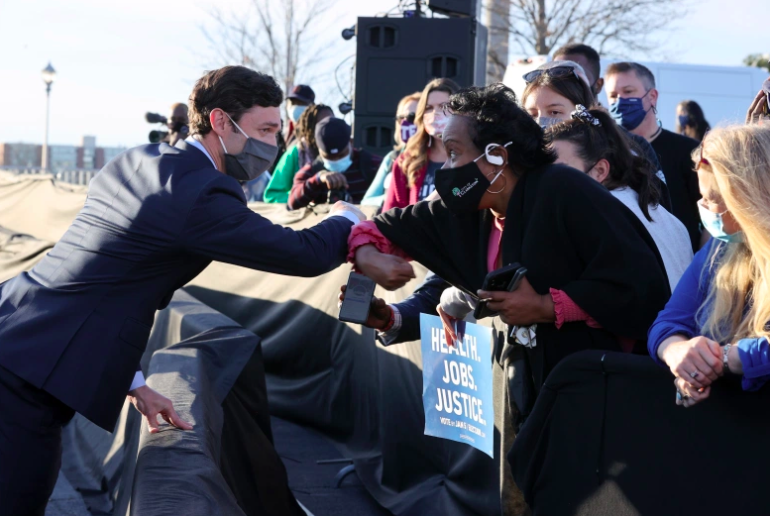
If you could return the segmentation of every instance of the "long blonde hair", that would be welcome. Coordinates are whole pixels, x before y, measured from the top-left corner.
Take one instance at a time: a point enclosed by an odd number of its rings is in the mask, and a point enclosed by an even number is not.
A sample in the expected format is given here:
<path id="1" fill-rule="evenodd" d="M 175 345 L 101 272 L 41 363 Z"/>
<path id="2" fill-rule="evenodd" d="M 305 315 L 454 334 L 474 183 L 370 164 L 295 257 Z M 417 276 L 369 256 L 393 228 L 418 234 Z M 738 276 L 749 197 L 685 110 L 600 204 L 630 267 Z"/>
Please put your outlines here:
<path id="1" fill-rule="evenodd" d="M 398 115 L 410 102 L 419 102 L 421 95 L 420 91 L 404 96 L 398 104 L 396 114 Z M 401 137 L 401 121 L 397 119 L 395 125 L 394 139 L 396 143 L 395 150 L 402 150 L 405 144 Z M 416 118 L 416 111 L 415 113 L 415 120 Z"/>
<path id="2" fill-rule="evenodd" d="M 430 93 L 436 91 L 440 91 L 451 95 L 457 92 L 459 88 L 457 84 L 450 79 L 442 78 L 432 80 L 428 83 L 421 94 L 416 111 L 415 122 L 417 129 L 415 135 L 411 137 L 407 143 L 403 156 L 402 169 L 407 177 L 409 186 L 414 186 L 417 177 L 421 169 L 426 166 L 428 159 L 428 144 L 431 138 L 426 131 L 423 121 Z"/>
<path id="3" fill-rule="evenodd" d="M 716 246 L 711 258 L 711 266 L 718 267 L 704 306 L 711 306 L 710 311 L 702 329 L 716 340 L 723 343 L 740 338 L 770 336 L 770 235 L 770 127 L 750 126 L 735 126 L 712 130 L 703 141 L 703 158 L 709 161 L 701 164 L 701 170 L 713 173 L 718 190 L 727 208 L 740 226 L 744 235 L 743 242 Z M 700 162 L 700 148 L 692 154 L 696 163 Z"/>

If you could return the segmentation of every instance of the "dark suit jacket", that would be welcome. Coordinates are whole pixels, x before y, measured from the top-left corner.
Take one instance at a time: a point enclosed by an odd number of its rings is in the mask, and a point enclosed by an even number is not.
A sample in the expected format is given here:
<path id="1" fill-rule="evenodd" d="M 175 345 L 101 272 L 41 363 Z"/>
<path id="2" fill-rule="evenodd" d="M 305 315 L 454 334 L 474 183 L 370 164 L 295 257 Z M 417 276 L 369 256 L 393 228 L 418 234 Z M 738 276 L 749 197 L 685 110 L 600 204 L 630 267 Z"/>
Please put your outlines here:
<path id="1" fill-rule="evenodd" d="M 101 427 L 112 431 L 148 339 L 156 310 L 168 305 L 173 292 L 198 275 L 213 259 L 275 273 L 312 277 L 330 271 L 345 261 L 348 234 L 353 223 L 342 217 L 332 217 L 310 229 L 296 231 L 276 225 L 248 209 L 239 182 L 215 169 L 204 153 L 183 141 L 174 146 L 152 144 L 131 149 L 111 161 L 92 179 L 85 205 L 61 240 L 35 268 L 0 285 L 0 365 L 37 387 L 42 388 Z"/>
<path id="2" fill-rule="evenodd" d="M 386 346 L 420 339 L 420 314 L 424 313 L 437 316 L 436 308 L 440 302 L 443 291 L 452 285 L 430 271 L 421 285 L 417 287 L 411 295 L 402 301 L 393 305 L 399 312 L 401 316 L 401 328 L 393 335 L 379 334 L 379 340 Z"/>

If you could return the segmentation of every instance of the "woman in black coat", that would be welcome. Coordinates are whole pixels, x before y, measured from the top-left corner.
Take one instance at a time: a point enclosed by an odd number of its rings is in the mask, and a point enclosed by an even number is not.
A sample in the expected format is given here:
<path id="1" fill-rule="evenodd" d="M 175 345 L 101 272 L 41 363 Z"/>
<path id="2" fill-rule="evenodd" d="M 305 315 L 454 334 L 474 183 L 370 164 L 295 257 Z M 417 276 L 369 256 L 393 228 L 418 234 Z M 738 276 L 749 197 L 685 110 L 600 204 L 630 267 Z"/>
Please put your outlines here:
<path id="1" fill-rule="evenodd" d="M 442 138 L 449 158 L 434 180 L 441 200 L 421 202 L 404 209 L 393 209 L 354 229 L 350 242 L 355 264 L 365 274 L 387 288 L 399 286 L 409 275 L 403 263 L 383 253 L 410 256 L 456 287 L 490 300 L 489 307 L 498 312 L 509 336 L 513 327 L 531 329 L 532 343 L 509 338 L 499 346 L 514 347 L 520 354 L 524 343 L 534 386 L 537 391 L 556 363 L 569 354 L 588 349 L 619 351 L 630 341 L 643 347 L 648 329 L 670 295 L 667 278 L 655 244 L 637 217 L 598 183 L 575 169 L 553 164 L 554 157 L 545 144 L 541 127 L 516 104 L 514 92 L 500 84 L 482 88 L 470 88 L 453 95 L 447 108 L 451 116 Z M 516 261 L 528 269 L 526 278 L 515 292 L 480 292 L 486 273 Z"/>

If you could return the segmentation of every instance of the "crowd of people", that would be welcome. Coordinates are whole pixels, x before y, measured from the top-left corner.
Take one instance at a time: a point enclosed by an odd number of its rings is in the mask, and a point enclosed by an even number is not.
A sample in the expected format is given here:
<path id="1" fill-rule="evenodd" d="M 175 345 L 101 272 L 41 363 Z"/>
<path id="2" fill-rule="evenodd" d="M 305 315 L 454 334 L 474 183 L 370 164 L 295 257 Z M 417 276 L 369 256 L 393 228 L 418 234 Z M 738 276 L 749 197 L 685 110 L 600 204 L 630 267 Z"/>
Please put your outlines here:
<path id="1" fill-rule="evenodd" d="M 405 96 L 396 107 L 396 147 L 386 156 L 361 203 L 379 208 L 379 215 L 352 228 L 348 261 L 388 290 L 398 288 L 415 276 L 408 260 L 415 260 L 431 269 L 426 279 L 406 300 L 388 305 L 381 299 L 373 300 L 368 323 L 385 346 L 419 338 L 419 313 L 440 313 L 451 342 L 454 320 L 466 318 L 482 298 L 499 314 L 499 324 L 513 327 L 516 343 L 526 350 L 526 360 L 520 362 L 532 384 L 520 388 L 536 393 L 553 367 L 567 355 L 586 348 L 647 354 L 674 373 L 677 405 L 692 406 L 708 397 L 710 384 L 727 374 L 743 374 L 746 389 L 757 389 L 770 378 L 769 313 L 764 313 L 764 273 L 763 194 L 770 164 L 767 160 L 769 130 L 757 124 L 712 130 L 699 104 L 689 99 L 678 104 L 676 131 L 665 130 L 658 116 L 656 79 L 649 69 L 637 62 L 613 62 L 601 77 L 600 55 L 588 45 L 574 44 L 555 51 L 554 60 L 524 75 L 527 85 L 520 98 L 502 84 L 462 89 L 449 79 L 434 79 L 421 92 Z M 478 292 L 486 274 L 514 261 L 527 266 L 527 276 L 515 292 Z M 326 174 L 338 172 L 318 162 L 295 179 L 293 190 L 313 179 L 330 190 L 346 184 L 325 182 Z M 519 394 L 515 399 L 524 400 L 518 425 L 524 422 L 537 396 Z M 755 101 L 748 121 L 756 122 L 760 103 Z M 610 104 L 603 107 L 597 96 L 605 89 Z M 289 201 L 289 210 L 308 205 Z"/>
<path id="2" fill-rule="evenodd" d="M 419 338 L 419 313 L 440 314 L 451 342 L 455 337 L 453 320 L 466 318 L 482 299 L 496 315 L 492 322 L 495 338 L 511 348 L 520 381 L 509 396 L 517 403 L 517 428 L 524 424 L 550 371 L 568 354 L 591 349 L 648 355 L 673 373 L 672 401 L 687 408 L 708 398 L 712 384 L 727 375 L 741 375 L 745 391 L 760 389 L 770 378 L 770 127 L 763 123 L 770 99 L 759 92 L 744 125 L 711 129 L 701 109 L 693 100 L 680 103 L 676 132 L 665 130 L 658 117 L 656 79 L 647 67 L 633 62 L 612 63 L 602 78 L 599 53 L 579 43 L 555 51 L 554 60 L 524 75 L 527 86 L 520 98 L 503 84 L 462 88 L 449 79 L 435 79 L 395 105 L 395 147 L 383 158 L 352 145 L 350 125 L 317 99 L 309 85 L 295 86 L 285 101 L 288 124 L 281 124 L 282 91 L 271 77 L 243 67 L 227 67 L 207 73 L 196 83 L 189 102 L 190 136 L 174 145 L 149 145 L 130 150 L 109 163 L 92 181 L 87 202 L 71 228 L 37 266 L 0 286 L 0 444 L 0 461 L 22 465 L 19 469 L 0 468 L 0 493 L 21 513 L 39 514 L 51 491 L 59 465 L 61 430 L 76 410 L 108 430 L 114 424 L 126 393 L 156 432 L 158 414 L 182 430 L 191 426 L 174 412 L 173 402 L 147 387 L 138 365 L 156 310 L 167 305 L 172 294 L 215 260 L 288 275 L 318 276 L 347 261 L 387 290 L 399 289 L 416 276 L 409 261 L 416 260 L 431 270 L 423 284 L 404 300 L 390 305 L 373 298 L 368 324 L 386 346 Z M 275 225 L 246 207 L 250 199 L 283 204 L 291 211 L 330 203 L 330 214 L 316 226 L 299 232 Z M 480 291 L 487 274 L 515 261 L 527 267 L 527 274 L 515 291 Z M 378 213 L 370 221 L 354 204 L 374 206 Z M 49 422 L 42 430 L 29 424 L 42 418 Z M 597 99 L 606 90 L 609 106 Z"/>
<path id="3" fill-rule="evenodd" d="M 610 65 L 602 78 L 598 53 L 583 44 L 557 50 L 554 60 L 525 75 L 526 87 L 520 99 L 505 85 L 467 88 L 451 95 L 442 110 L 449 117 L 440 136 L 447 159 L 433 179 L 439 198 L 425 202 L 411 192 L 404 208 L 402 188 L 387 194 L 381 215 L 353 227 L 348 260 L 383 287 L 395 289 L 413 277 L 408 260 L 416 260 L 433 271 L 409 298 L 391 305 L 375 298 L 367 325 L 377 329 L 380 342 L 389 345 L 419 338 L 419 313 L 440 313 L 450 342 L 456 337 L 452 320 L 466 318 L 483 299 L 499 316 L 497 339 L 513 340 L 526 354 L 516 367 L 531 383 L 519 382 L 512 397 L 519 403 L 517 425 L 524 423 L 549 372 L 565 356 L 586 348 L 646 354 L 673 373 L 676 403 L 687 408 L 708 398 L 711 384 L 724 376 L 741 375 L 744 390 L 759 390 L 770 378 L 770 313 L 765 313 L 768 266 L 765 247 L 770 166 L 770 128 L 762 124 L 770 107 L 767 93 L 759 92 L 747 115 L 747 125 L 711 129 L 699 105 L 687 100 L 678 105 L 676 133 L 663 128 L 657 113 L 658 92 L 652 72 L 640 63 L 621 62 Z M 487 292 L 478 290 L 486 274 L 516 261 L 527 267 L 527 276 L 515 292 Z M 390 173 L 415 184 L 396 161 Z M 602 107 L 596 96 L 605 87 L 610 104 Z"/>

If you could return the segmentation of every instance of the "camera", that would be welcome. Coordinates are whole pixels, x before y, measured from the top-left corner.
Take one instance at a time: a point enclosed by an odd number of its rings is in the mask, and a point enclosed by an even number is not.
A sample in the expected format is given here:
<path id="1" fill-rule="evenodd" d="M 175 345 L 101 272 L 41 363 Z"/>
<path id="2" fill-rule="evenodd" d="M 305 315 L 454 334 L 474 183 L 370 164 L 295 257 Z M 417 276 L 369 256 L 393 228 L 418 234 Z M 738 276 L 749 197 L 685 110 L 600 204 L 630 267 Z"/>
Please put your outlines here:
<path id="1" fill-rule="evenodd" d="M 169 131 L 151 130 L 148 137 L 150 143 L 158 143 L 164 140 L 164 139 L 168 139 Z M 156 113 L 148 112 L 145 114 L 145 118 L 148 123 L 155 124 L 167 124 L 168 122 L 166 117 Z"/>
<path id="2" fill-rule="evenodd" d="M 144 117 L 148 123 L 165 125 L 167 130 L 151 130 L 148 136 L 150 143 L 159 143 L 163 142 L 173 146 L 179 140 L 187 137 L 189 133 L 187 110 L 187 105 L 178 103 L 171 106 L 171 113 L 170 118 L 157 113 L 147 112 Z"/>
<path id="3" fill-rule="evenodd" d="M 341 188 L 328 191 L 327 200 L 328 204 L 333 204 L 339 201 L 351 202 L 351 197 L 347 189 Z"/>

